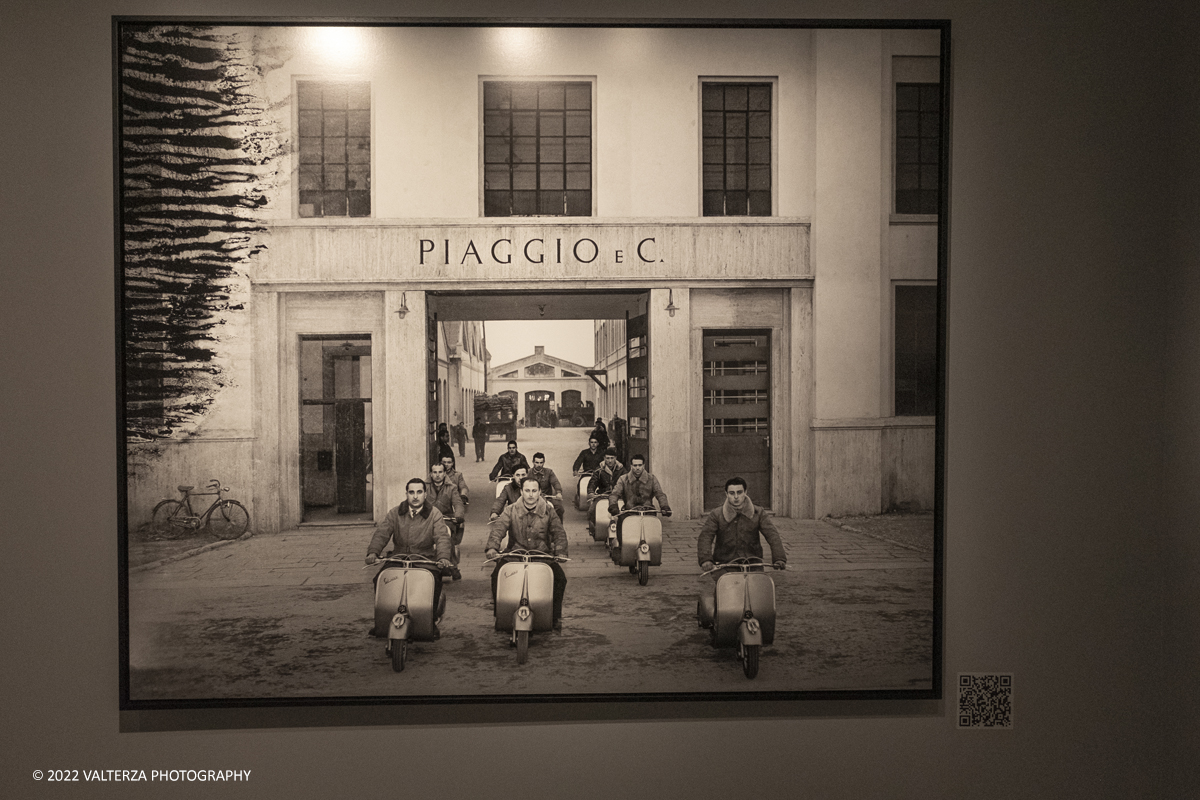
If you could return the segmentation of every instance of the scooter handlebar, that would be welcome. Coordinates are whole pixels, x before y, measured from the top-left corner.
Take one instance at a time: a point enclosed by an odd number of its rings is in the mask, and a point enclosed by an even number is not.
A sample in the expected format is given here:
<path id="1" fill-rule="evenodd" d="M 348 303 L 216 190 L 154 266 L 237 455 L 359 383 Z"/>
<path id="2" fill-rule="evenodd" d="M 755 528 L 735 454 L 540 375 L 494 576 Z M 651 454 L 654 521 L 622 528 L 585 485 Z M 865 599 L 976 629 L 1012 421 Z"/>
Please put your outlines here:
<path id="1" fill-rule="evenodd" d="M 647 513 L 659 515 L 666 517 L 670 517 L 672 513 L 669 508 L 663 509 L 657 508 L 654 506 L 641 505 L 643 506 L 627 507 L 623 508 L 621 513 L 634 513 L 647 514 Z"/>
<path id="2" fill-rule="evenodd" d="M 369 564 L 364 565 L 362 569 L 383 564 L 392 563 L 403 563 L 418 564 L 437 565 L 437 561 L 418 554 L 410 554 L 412 555 L 377 557 L 375 561 Z"/>
<path id="3" fill-rule="evenodd" d="M 713 562 L 714 566 L 710 569 L 702 572 L 701 575 L 705 576 L 724 569 L 736 569 L 745 572 L 751 571 L 753 569 L 769 566 L 773 566 L 759 558 L 755 557 L 736 559 L 730 562 L 721 563 Z"/>
<path id="4" fill-rule="evenodd" d="M 570 561 L 571 559 L 567 557 L 533 550 L 516 549 L 510 551 L 498 553 L 497 557 L 485 559 L 485 563 L 495 562 L 507 557 L 515 557 L 527 560 L 536 559 L 554 560 L 560 562 Z"/>

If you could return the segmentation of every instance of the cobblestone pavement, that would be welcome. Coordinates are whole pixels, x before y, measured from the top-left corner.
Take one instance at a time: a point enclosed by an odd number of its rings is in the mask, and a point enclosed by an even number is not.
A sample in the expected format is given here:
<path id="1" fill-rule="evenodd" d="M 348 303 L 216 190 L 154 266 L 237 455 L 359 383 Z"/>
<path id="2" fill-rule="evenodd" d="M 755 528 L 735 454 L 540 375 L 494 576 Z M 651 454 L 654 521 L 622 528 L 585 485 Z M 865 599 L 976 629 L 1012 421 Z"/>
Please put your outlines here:
<path id="1" fill-rule="evenodd" d="M 746 681 L 731 649 L 713 649 L 695 621 L 696 593 L 712 592 L 712 580 L 700 577 L 694 549 L 699 520 L 666 520 L 663 564 L 652 568 L 648 586 L 610 562 L 603 544 L 592 542 L 580 520 L 572 523 L 563 634 L 534 636 L 529 663 L 517 669 L 505 634 L 493 632 L 488 569 L 483 567 L 483 533 L 470 531 L 463 550 L 462 581 L 445 584 L 448 607 L 441 641 L 413 644 L 411 668 L 396 676 L 382 656 L 384 644 L 365 635 L 372 616 L 371 568 L 362 568 L 370 526 L 304 528 L 246 539 L 130 575 L 130 678 L 132 699 L 300 697 L 583 695 L 637 693 L 928 689 L 932 677 L 933 567 L 931 556 L 822 521 L 778 520 L 789 556 L 788 570 L 771 573 L 776 588 L 777 620 L 775 643 L 763 651 L 761 675 Z"/>
<path id="2" fill-rule="evenodd" d="M 483 557 L 493 487 L 486 480 L 491 463 L 461 465 L 473 491 L 462 550 L 462 581 L 444 584 L 449 603 L 440 641 L 413 644 L 411 668 L 396 676 L 383 656 L 383 643 L 365 636 L 372 619 L 372 579 L 378 568 L 364 568 L 364 555 L 374 527 L 369 524 L 308 525 L 213 546 L 189 556 L 132 569 L 129 577 L 131 698 L 138 699 L 299 697 L 592 695 L 596 694 L 929 688 L 932 675 L 933 549 L 913 545 L 932 540 L 932 517 L 813 520 L 775 519 L 788 554 L 788 570 L 771 573 L 776 589 L 777 617 L 775 643 L 763 650 L 760 677 L 746 681 L 731 649 L 714 649 L 695 621 L 696 594 L 712 593 L 712 580 L 700 577 L 695 545 L 702 519 L 664 518 L 662 564 L 652 568 L 647 586 L 610 561 L 606 548 L 587 534 L 585 513 L 573 507 L 572 446 L 566 437 L 536 439 L 522 430 L 527 456 L 542 449 L 563 480 L 570 556 L 563 633 L 532 637 L 528 663 L 517 669 L 505 634 L 494 632 L 489 585 L 491 569 Z"/>

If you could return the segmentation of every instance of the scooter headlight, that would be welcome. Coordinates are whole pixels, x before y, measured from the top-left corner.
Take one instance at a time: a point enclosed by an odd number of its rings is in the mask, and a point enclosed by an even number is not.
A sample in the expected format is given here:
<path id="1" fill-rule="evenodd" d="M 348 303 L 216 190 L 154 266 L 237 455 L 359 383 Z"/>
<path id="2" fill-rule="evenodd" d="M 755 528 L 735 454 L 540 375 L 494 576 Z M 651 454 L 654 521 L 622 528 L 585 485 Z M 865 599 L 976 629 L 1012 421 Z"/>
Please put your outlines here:
<path id="1" fill-rule="evenodd" d="M 517 609 L 517 614 L 518 618 L 522 621 L 529 619 L 531 612 L 530 607 L 523 605 Z"/>
<path id="2" fill-rule="evenodd" d="M 759 631 L 759 622 L 755 619 L 751 618 L 747 620 L 747 631 L 751 634 L 757 634 Z"/>

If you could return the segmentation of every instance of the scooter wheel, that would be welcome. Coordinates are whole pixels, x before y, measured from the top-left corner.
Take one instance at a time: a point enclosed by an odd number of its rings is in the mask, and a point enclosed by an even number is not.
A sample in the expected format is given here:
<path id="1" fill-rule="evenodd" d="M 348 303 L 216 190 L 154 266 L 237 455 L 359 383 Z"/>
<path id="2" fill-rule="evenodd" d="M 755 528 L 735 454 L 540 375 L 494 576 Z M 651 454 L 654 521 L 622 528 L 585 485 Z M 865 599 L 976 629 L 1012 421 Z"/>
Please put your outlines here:
<path id="1" fill-rule="evenodd" d="M 529 639 L 529 631 L 523 630 L 516 632 L 517 664 L 524 664 L 527 658 Z"/>
<path id="2" fill-rule="evenodd" d="M 639 585 L 645 586 L 648 582 L 649 576 L 649 561 L 638 561 L 638 579 Z"/>
<path id="3" fill-rule="evenodd" d="M 402 639 L 392 640 L 390 652 L 392 667 L 395 672 L 401 672 L 404 670 L 407 640 Z"/>
<path id="4" fill-rule="evenodd" d="M 760 645 L 745 645 L 743 649 L 743 666 L 744 672 L 747 678 L 751 679 L 755 678 L 758 672 L 759 664 L 759 657 Z"/>

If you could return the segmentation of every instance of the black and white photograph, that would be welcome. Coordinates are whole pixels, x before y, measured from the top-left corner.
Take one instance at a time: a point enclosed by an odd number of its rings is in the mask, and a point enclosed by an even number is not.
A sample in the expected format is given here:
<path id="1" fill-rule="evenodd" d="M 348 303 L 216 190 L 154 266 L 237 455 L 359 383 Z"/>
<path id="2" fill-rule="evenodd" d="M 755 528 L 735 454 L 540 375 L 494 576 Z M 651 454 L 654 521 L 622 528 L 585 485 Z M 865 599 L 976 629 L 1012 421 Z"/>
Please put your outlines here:
<path id="1" fill-rule="evenodd" d="M 5 121 L 0 127 L 0 322 L 3 356 L 2 798 L 335 798 L 981 800 L 1200 798 L 1200 224 L 1200 3 L 1166 0 L 1031 4 L 1012 0 L 595 0 L 585 5 L 539 0 L 46 0 L 7 7 L 0 33 Z"/>
<path id="2" fill-rule="evenodd" d="M 835 21 L 276 20 L 116 17 L 113 23 L 122 665 L 121 708 L 370 700 L 401 703 L 575 700 L 941 698 L 944 417 L 949 25 L 945 20 Z"/>

